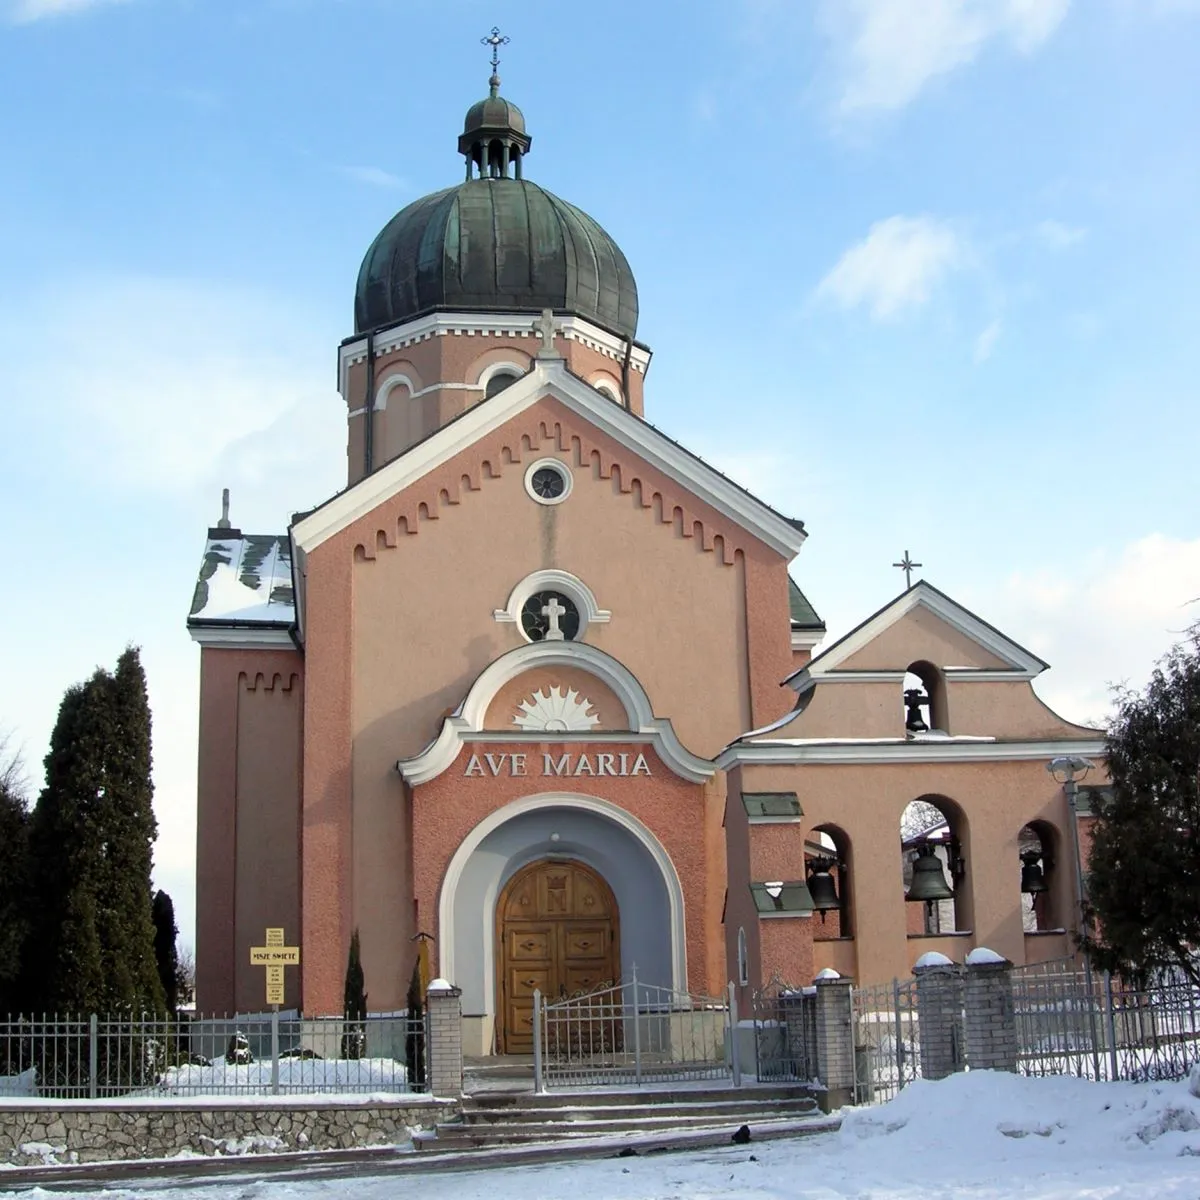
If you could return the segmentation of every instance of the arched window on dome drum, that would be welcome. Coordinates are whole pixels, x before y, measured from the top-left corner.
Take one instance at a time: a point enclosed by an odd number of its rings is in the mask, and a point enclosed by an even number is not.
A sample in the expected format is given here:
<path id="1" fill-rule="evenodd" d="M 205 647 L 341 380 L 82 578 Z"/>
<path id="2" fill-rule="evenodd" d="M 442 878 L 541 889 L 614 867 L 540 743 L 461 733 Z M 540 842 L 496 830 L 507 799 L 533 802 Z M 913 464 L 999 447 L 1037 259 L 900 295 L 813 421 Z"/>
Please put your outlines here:
<path id="1" fill-rule="evenodd" d="M 496 372 L 487 382 L 485 393 L 486 398 L 492 397 L 516 381 L 517 376 L 510 372 Z"/>

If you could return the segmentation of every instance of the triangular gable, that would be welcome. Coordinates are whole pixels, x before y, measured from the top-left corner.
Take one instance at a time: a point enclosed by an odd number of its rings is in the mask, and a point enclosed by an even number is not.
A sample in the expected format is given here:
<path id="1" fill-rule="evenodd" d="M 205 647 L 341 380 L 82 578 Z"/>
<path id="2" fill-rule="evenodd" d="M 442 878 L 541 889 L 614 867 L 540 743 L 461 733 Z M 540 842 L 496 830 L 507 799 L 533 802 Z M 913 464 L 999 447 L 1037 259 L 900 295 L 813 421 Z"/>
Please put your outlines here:
<path id="1" fill-rule="evenodd" d="M 844 678 L 885 671 L 902 671 L 920 654 L 912 654 L 905 662 L 897 655 L 894 662 L 872 663 L 864 652 L 913 611 L 923 610 L 945 624 L 960 644 L 963 640 L 979 650 L 974 662 L 944 662 L 935 664 L 954 674 L 1032 679 L 1048 667 L 1047 663 L 930 584 L 922 580 L 879 610 L 785 681 L 797 691 L 804 691 L 809 684 L 831 676 Z"/>
<path id="2" fill-rule="evenodd" d="M 617 404 L 568 371 L 561 360 L 538 362 L 528 374 L 456 418 L 404 453 L 299 520 L 292 529 L 294 543 L 306 554 L 486 435 L 549 395 L 781 554 L 791 558 L 798 552 L 806 536 L 801 524 L 783 516 L 643 420 Z"/>

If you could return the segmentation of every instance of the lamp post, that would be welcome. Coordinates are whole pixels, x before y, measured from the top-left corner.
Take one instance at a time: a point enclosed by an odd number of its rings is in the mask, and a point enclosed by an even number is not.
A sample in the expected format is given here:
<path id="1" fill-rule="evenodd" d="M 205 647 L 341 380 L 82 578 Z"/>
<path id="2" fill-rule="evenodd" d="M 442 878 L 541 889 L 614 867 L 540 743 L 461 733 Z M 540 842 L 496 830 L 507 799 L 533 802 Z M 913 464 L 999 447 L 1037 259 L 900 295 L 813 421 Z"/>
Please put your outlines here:
<path id="1" fill-rule="evenodd" d="M 1063 786 L 1068 805 L 1070 834 L 1075 867 L 1077 900 L 1077 927 L 1081 937 L 1085 932 L 1085 881 L 1078 827 L 1078 781 L 1086 776 L 1094 765 L 1090 760 L 1073 755 L 1056 757 L 1047 762 L 1047 771 Z"/>
<path id="2" fill-rule="evenodd" d="M 1047 764 L 1047 771 L 1063 786 L 1068 804 L 1070 832 L 1075 865 L 1077 898 L 1077 928 L 1080 938 L 1086 934 L 1085 917 L 1085 881 L 1078 827 L 1078 783 L 1095 765 L 1089 760 L 1076 755 L 1054 757 Z M 1100 1050 L 1095 1023 L 1095 993 L 1090 961 L 1085 951 L 1084 964 L 1085 984 L 1089 1002 L 1088 1006 L 1094 1078 L 1100 1080 Z"/>

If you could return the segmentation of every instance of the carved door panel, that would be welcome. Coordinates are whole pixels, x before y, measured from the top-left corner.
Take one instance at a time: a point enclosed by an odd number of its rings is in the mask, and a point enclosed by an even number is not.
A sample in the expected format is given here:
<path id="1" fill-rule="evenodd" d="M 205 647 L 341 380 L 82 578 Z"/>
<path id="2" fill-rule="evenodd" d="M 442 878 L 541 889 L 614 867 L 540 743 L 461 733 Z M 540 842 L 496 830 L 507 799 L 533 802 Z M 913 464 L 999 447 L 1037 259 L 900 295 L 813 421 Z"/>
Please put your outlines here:
<path id="1" fill-rule="evenodd" d="M 544 860 L 523 869 L 506 885 L 497 908 L 497 1049 L 502 1053 L 531 1053 L 533 993 L 537 988 L 549 1001 L 599 987 L 619 977 L 618 915 L 611 891 L 601 877 L 580 863 L 558 860 Z"/>

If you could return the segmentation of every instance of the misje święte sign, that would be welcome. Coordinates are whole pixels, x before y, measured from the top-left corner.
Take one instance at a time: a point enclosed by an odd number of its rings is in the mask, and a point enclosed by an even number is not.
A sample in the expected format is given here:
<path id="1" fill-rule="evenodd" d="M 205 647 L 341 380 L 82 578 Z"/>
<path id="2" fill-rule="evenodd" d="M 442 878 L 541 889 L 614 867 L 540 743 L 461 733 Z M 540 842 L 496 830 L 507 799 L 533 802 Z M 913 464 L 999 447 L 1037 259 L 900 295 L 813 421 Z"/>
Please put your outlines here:
<path id="1" fill-rule="evenodd" d="M 470 754 L 464 768 L 464 777 L 536 776 L 568 778 L 589 777 L 650 777 L 652 772 L 644 754 L 625 752 L 563 753 L 543 753 L 506 752 L 496 753 Z"/>

